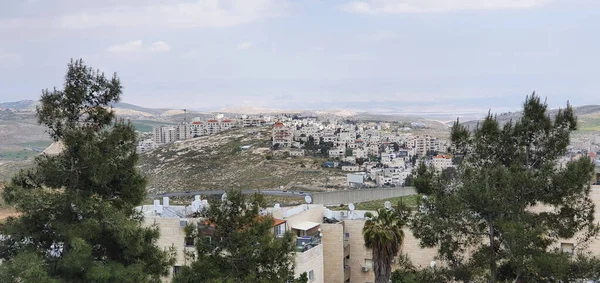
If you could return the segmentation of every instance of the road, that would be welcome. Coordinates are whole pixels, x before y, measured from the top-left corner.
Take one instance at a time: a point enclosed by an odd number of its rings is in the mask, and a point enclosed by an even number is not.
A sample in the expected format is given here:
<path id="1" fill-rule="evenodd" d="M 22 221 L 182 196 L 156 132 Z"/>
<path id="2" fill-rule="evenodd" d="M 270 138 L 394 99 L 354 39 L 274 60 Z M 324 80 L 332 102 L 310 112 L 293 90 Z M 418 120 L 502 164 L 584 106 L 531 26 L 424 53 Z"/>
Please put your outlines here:
<path id="1" fill-rule="evenodd" d="M 188 196 L 201 195 L 220 195 L 224 193 L 224 190 L 205 190 L 203 191 L 194 191 L 176 192 L 172 192 L 160 194 L 148 195 L 149 198 L 168 197 Z M 300 196 L 311 195 L 311 192 L 302 192 L 304 193 L 293 191 L 286 191 L 286 192 L 279 190 L 243 190 L 242 192 L 245 194 L 251 194 L 255 192 L 259 192 L 266 195 L 283 196 Z"/>

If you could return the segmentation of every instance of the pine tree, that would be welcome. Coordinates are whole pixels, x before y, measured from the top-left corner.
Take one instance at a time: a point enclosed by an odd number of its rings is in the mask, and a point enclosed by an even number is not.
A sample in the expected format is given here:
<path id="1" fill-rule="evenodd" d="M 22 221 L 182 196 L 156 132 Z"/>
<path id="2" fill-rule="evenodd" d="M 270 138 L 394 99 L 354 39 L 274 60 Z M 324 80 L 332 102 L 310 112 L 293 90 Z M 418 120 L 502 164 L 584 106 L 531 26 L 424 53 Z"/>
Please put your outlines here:
<path id="1" fill-rule="evenodd" d="M 136 168 L 137 161 L 135 132 L 132 125 L 121 120 L 117 121 L 110 106 L 119 101 L 122 91 L 121 83 L 115 74 L 110 78 L 84 65 L 82 59 L 69 63 L 63 90 L 44 90 L 37 111 L 38 122 L 48 127 L 48 131 L 53 140 L 64 144 L 64 150 L 58 155 L 43 155 L 36 157 L 34 166 L 15 175 L 2 196 L 22 214 L 18 217 L 10 218 L 0 226 L 0 259 L 4 260 L 1 269 L 15 273 L 8 282 L 28 282 L 32 278 L 39 278 L 41 282 L 127 282 L 159 282 L 161 276 L 166 275 L 172 262 L 171 254 L 158 248 L 155 243 L 159 236 L 157 228 L 145 228 L 141 226 L 141 216 L 133 210 L 146 196 L 146 181 Z M 18 266 L 25 261 L 36 267 L 34 274 Z"/>
<path id="2" fill-rule="evenodd" d="M 553 281 L 559 278 L 567 281 L 582 275 L 569 271 L 569 265 L 564 263 L 570 256 L 553 250 L 559 240 L 576 236 L 584 243 L 599 232 L 594 222 L 594 205 L 589 196 L 591 178 L 594 168 L 589 159 L 583 158 L 569 162 L 562 168 L 557 160 L 566 154 L 571 131 L 577 128 L 577 120 L 570 105 L 559 111 L 553 119 L 547 112 L 547 107 L 535 93 L 526 99 L 522 117 L 516 122 L 509 122 L 501 126 L 491 113 L 472 133 L 457 121 L 451 130 L 451 152 L 461 160 L 457 170 L 451 174 L 438 174 L 421 166 L 414 181 L 417 191 L 429 197 L 423 199 L 420 211 L 416 213 L 411 228 L 424 247 L 437 247 L 441 259 L 445 260 L 455 279 L 461 280 L 486 279 L 493 283 L 497 280 Z"/>
<path id="3" fill-rule="evenodd" d="M 265 207 L 264 197 L 258 193 L 248 198 L 239 191 L 228 191 L 226 201 L 214 201 L 203 215 L 207 221 L 185 231 L 190 236 L 195 237 L 196 252 L 193 261 L 190 266 L 183 266 L 174 279 L 174 283 L 211 282 L 262 282 L 266 283 L 303 282 L 303 277 L 293 280 L 293 269 L 295 245 L 293 235 L 289 231 L 279 238 L 274 235 L 273 218 L 268 215 L 260 215 L 261 207 Z M 207 238 L 206 230 L 212 230 Z"/>

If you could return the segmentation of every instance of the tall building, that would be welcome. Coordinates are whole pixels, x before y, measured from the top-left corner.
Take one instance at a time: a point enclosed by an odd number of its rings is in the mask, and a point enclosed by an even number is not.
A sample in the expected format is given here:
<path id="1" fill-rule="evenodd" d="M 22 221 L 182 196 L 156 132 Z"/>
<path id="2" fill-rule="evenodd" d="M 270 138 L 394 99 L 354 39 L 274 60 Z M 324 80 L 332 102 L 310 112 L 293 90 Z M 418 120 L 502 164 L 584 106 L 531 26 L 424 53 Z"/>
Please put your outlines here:
<path id="1" fill-rule="evenodd" d="M 289 127 L 287 127 L 283 124 L 284 123 L 278 122 L 274 124 L 272 132 L 272 136 L 273 140 L 272 143 L 273 145 L 277 144 L 281 147 L 290 147 L 293 141 L 293 135 Z"/>
<path id="2" fill-rule="evenodd" d="M 440 151 L 440 141 L 438 138 L 427 135 L 423 136 L 415 136 L 411 141 L 411 143 L 414 149 L 416 155 L 424 156 L 426 155 L 428 151 Z"/>

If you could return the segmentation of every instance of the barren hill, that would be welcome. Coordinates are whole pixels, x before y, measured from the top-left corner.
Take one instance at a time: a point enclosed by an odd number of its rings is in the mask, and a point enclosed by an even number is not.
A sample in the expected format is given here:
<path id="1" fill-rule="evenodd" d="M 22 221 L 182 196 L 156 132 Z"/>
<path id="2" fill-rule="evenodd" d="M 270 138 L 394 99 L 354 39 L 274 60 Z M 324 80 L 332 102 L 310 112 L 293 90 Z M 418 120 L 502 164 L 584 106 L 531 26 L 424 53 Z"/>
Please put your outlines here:
<path id="1" fill-rule="evenodd" d="M 142 155 L 140 167 L 142 171 L 149 179 L 149 193 L 158 193 L 170 191 L 201 190 L 230 188 L 251 189 L 273 189 L 283 185 L 286 189 L 293 189 L 302 190 L 326 186 L 341 186 L 345 181 L 345 173 L 337 169 L 322 169 L 320 166 L 323 160 L 308 157 L 294 158 L 286 157 L 283 151 L 271 152 L 269 148 L 270 128 L 261 129 L 238 129 L 217 134 L 174 143 Z M 248 149 L 242 150 L 240 146 L 252 146 Z"/>

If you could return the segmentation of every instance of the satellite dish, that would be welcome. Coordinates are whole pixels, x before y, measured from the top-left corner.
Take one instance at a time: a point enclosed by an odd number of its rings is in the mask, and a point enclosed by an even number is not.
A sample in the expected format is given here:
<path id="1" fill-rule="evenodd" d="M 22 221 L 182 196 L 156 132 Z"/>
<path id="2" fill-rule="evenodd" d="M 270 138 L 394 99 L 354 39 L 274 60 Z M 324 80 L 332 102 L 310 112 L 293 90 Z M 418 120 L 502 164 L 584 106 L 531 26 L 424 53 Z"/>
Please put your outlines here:
<path id="1" fill-rule="evenodd" d="M 312 202 L 312 197 L 308 195 L 306 196 L 305 197 L 305 201 L 308 205 L 309 204 Z"/>
<path id="2" fill-rule="evenodd" d="M 227 193 L 223 193 L 221 197 L 221 200 L 224 201 L 227 199 Z"/>
<path id="3" fill-rule="evenodd" d="M 384 204 L 384 206 L 386 209 L 390 209 L 392 206 L 392 205 L 390 201 L 386 201 Z"/>
<path id="4" fill-rule="evenodd" d="M 355 209 L 355 207 L 353 203 L 350 203 L 348 206 L 350 211 L 356 210 Z"/>
<path id="5" fill-rule="evenodd" d="M 280 204 L 278 203 L 277 202 L 274 206 L 275 209 L 279 209 L 280 208 Z"/>

